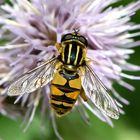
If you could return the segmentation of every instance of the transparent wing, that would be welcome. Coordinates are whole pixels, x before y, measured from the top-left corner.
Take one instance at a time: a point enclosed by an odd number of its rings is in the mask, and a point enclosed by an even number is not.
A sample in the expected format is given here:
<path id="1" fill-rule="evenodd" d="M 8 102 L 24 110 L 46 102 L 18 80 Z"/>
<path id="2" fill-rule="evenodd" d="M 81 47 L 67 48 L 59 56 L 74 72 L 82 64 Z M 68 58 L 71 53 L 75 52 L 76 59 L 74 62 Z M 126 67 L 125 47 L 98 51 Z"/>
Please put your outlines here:
<path id="1" fill-rule="evenodd" d="M 119 118 L 119 109 L 114 99 L 109 95 L 109 91 L 104 85 L 98 77 L 91 68 L 87 65 L 85 68 L 85 74 L 83 78 L 82 79 L 82 85 L 86 95 L 87 95 L 97 108 L 108 116 L 112 118 L 117 119 Z"/>
<path id="2" fill-rule="evenodd" d="M 41 87 L 45 86 L 47 84 L 52 80 L 55 69 L 55 64 L 57 60 L 58 59 L 54 58 L 46 62 L 32 70 L 26 73 L 20 78 L 16 81 L 11 84 L 8 89 L 8 93 L 6 93 L 10 96 L 13 96 L 22 95 L 26 93 L 29 93 L 34 91 Z"/>

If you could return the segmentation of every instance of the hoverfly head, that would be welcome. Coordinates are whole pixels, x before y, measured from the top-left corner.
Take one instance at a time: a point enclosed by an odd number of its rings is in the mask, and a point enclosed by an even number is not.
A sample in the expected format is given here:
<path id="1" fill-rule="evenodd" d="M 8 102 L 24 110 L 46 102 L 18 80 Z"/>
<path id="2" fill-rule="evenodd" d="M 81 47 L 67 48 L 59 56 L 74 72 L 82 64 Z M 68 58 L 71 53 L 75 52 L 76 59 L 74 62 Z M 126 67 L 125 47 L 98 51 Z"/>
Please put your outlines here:
<path id="1" fill-rule="evenodd" d="M 64 34 L 61 39 L 61 43 L 67 42 L 70 41 L 68 42 L 74 41 L 82 43 L 86 48 L 88 45 L 87 39 L 83 36 L 81 34 L 80 36 L 79 29 L 74 29 L 74 32 L 70 33 Z"/>

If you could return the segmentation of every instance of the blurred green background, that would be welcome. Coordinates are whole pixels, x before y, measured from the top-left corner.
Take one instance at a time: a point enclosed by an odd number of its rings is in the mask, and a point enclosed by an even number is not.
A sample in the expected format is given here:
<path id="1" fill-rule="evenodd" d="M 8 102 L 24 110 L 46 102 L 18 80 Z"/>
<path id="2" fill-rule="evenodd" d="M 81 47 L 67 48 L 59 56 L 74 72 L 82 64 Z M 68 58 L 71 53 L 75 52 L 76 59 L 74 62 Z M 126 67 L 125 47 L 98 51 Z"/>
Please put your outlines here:
<path id="1" fill-rule="evenodd" d="M 102 122 L 97 118 L 89 112 L 91 124 L 89 126 L 84 123 L 81 118 L 78 112 L 74 112 L 65 117 L 58 120 L 58 130 L 65 140 L 78 140 L 76 139 L 85 140 L 140 140 L 140 92 L 139 94 L 140 88 L 140 81 L 134 81 L 126 80 L 130 83 L 136 88 L 135 92 L 130 92 L 127 90 L 116 85 L 115 86 L 119 92 L 125 98 L 129 100 L 131 104 L 128 106 L 124 106 L 124 111 L 125 109 L 126 114 L 121 116 L 119 120 L 113 120 L 114 124 L 115 127 L 113 128 Z M 56 136 L 54 134 L 53 129 L 49 126 L 50 122 L 46 121 L 46 130 L 44 130 L 44 133 L 40 131 L 40 118 L 37 114 L 31 126 L 26 133 L 22 133 L 22 128 L 20 127 L 21 121 L 14 121 L 9 119 L 2 116 L 0 116 L 0 138 L 3 140 L 57 140 Z M 131 59 L 128 61 L 135 64 L 140 65 L 140 47 L 136 47 L 135 50 L 135 54 L 131 55 Z M 140 23 L 140 11 L 138 11 L 136 15 L 131 19 L 136 23 Z M 122 0 L 116 5 L 125 4 L 133 1 L 129 0 Z M 135 72 L 137 73 L 132 73 L 135 75 L 140 75 L 140 72 Z M 140 38 L 136 38 L 136 39 L 140 39 Z"/>

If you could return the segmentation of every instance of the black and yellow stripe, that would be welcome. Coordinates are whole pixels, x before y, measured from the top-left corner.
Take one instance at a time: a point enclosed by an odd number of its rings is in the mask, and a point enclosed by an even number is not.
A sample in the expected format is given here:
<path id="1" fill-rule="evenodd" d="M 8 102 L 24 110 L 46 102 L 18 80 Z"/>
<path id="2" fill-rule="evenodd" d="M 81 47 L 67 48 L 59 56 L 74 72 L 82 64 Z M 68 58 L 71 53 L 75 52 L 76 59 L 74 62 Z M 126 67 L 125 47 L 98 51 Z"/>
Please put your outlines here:
<path id="1" fill-rule="evenodd" d="M 60 116 L 64 115 L 69 112 L 73 107 L 80 93 L 81 88 L 81 84 L 79 75 L 77 74 L 73 74 L 69 75 L 65 70 L 60 69 L 55 75 L 51 85 L 51 90 L 52 92 L 50 98 L 52 99 L 50 100 L 51 106 L 55 111 L 58 116 Z M 64 82 L 59 82 L 59 81 L 63 81 Z M 75 85 L 76 82 L 76 87 Z M 59 80 L 56 80 L 57 79 Z"/>
<path id="2" fill-rule="evenodd" d="M 75 99 L 72 99 L 66 96 L 65 95 L 65 94 L 61 96 L 55 95 L 51 95 L 51 105 L 53 109 L 54 109 L 58 116 L 59 115 L 60 116 L 65 114 L 69 112 L 72 108 L 76 101 Z"/>
<path id="3" fill-rule="evenodd" d="M 85 55 L 83 50 L 83 46 L 82 46 L 75 41 L 74 41 L 67 43 L 63 43 L 62 48 L 63 46 L 62 50 L 62 54 L 61 59 L 63 63 L 67 65 L 78 66 L 82 64 L 83 60 Z"/>

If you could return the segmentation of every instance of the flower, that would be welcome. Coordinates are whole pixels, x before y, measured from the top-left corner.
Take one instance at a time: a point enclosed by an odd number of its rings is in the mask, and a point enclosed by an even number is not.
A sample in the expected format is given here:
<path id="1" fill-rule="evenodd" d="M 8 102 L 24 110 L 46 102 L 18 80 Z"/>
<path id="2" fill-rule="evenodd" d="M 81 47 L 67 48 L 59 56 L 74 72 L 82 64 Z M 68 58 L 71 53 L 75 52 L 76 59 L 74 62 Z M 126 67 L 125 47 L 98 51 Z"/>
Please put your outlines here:
<path id="1" fill-rule="evenodd" d="M 44 0 L 33 0 L 29 1 L 25 0 L 16 0 L 11 2 L 11 5 L 6 4 L 1 6 L 0 22 L 1 26 L 0 35 L 7 42 L 2 46 L 0 46 L 0 60 L 7 63 L 7 70 L 5 75 L 1 74 L 0 86 L 4 87 L 1 94 L 5 94 L 9 84 L 26 72 L 36 67 L 40 61 L 46 61 L 57 55 L 57 51 L 55 45 L 56 42 L 60 42 L 62 35 L 78 28 L 80 33 L 88 39 L 89 46 L 88 47 L 87 56 L 96 62 L 90 65 L 92 68 L 100 78 L 103 83 L 105 83 L 106 87 L 111 90 L 113 94 L 116 98 L 118 107 L 122 108 L 121 102 L 126 104 L 130 103 L 126 99 L 122 98 L 113 87 L 112 85 L 115 81 L 120 85 L 128 89 L 133 91 L 134 87 L 124 81 L 124 78 L 135 80 L 139 80 L 140 77 L 126 74 L 123 71 L 139 71 L 140 67 L 129 63 L 126 61 L 130 58 L 130 54 L 134 53 L 133 47 L 140 45 L 140 41 L 136 41 L 132 38 L 140 35 L 140 33 L 135 30 L 140 29 L 140 25 L 130 22 L 131 18 L 140 7 L 140 1 L 134 2 L 126 6 L 122 6 L 113 8 L 110 5 L 118 2 L 118 0 L 77 0 L 73 1 L 67 0 L 58 0 L 54 1 Z M 40 90 L 36 91 L 36 94 L 30 94 L 18 97 L 16 101 L 17 103 L 21 97 L 22 98 L 21 103 L 24 107 L 27 103 L 27 113 L 29 118 L 29 122 L 27 126 L 30 124 L 33 118 L 37 107 L 42 99 L 42 114 L 45 115 L 46 109 L 48 106 L 50 90 L 49 85 L 47 85 Z M 113 125 L 110 118 L 94 106 L 88 103 L 77 101 L 77 107 L 81 107 L 81 104 L 88 109 L 103 121 L 111 125 Z M 56 129 L 55 119 L 53 114 L 50 114 L 53 126 L 58 137 L 61 139 Z M 82 115 L 86 121 L 87 119 L 86 112 L 79 108 L 80 113 L 82 111 Z M 123 112 L 120 108 L 120 113 L 124 113 Z"/>
<path id="2" fill-rule="evenodd" d="M 11 118 L 14 119 L 21 117 L 23 113 L 23 109 L 22 109 L 18 106 L 14 106 L 12 102 L 12 105 L 9 101 L 8 103 L 8 98 L 6 96 L 8 95 L 3 94 L 6 92 L 5 87 L 6 86 L 2 85 L 0 87 L 0 114 L 1 114 L 3 115 Z M 3 77 L 5 77 L 8 72 L 9 72 L 9 68 L 8 65 L 5 60 L 3 61 L 4 60 L 0 60 L 0 78 Z"/>

